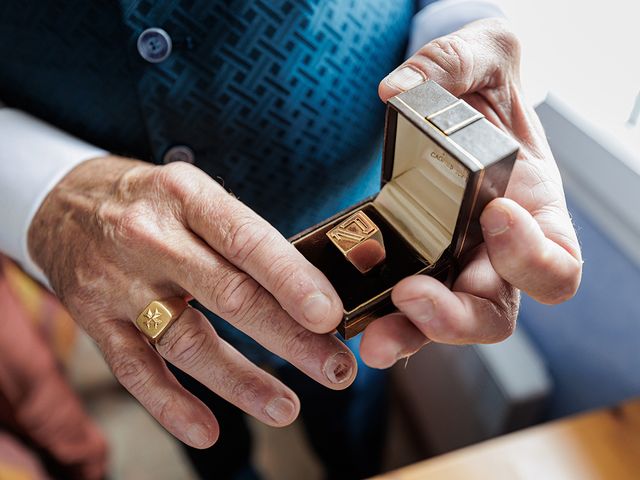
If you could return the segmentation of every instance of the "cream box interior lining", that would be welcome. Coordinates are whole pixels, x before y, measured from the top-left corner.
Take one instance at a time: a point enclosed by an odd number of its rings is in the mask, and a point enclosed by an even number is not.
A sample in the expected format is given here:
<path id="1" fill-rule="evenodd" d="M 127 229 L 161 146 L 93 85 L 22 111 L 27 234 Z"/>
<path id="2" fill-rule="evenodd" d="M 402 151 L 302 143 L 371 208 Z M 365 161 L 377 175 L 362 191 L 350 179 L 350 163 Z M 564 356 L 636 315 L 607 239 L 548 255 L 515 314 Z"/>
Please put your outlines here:
<path id="1" fill-rule="evenodd" d="M 395 152 L 392 179 L 382 189 L 373 202 L 376 208 L 394 228 L 410 241 L 422 256 L 430 263 L 435 263 L 451 243 L 468 178 L 468 171 L 457 160 L 453 158 L 403 116 L 398 115 L 397 120 Z"/>

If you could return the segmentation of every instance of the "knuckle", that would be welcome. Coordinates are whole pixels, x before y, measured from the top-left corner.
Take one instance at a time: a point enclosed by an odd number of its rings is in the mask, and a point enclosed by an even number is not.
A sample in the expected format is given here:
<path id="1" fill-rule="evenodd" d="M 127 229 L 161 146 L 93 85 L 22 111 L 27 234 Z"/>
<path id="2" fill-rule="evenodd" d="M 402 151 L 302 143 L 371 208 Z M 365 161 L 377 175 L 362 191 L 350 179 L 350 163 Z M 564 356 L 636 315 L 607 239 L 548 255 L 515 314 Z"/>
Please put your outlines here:
<path id="1" fill-rule="evenodd" d="M 230 223 L 223 239 L 223 248 L 227 258 L 234 263 L 244 263 L 255 251 L 263 242 L 267 241 L 269 234 L 259 223 L 255 218 L 244 216 Z"/>
<path id="2" fill-rule="evenodd" d="M 288 289 L 288 293 L 294 293 L 294 290 L 290 287 L 294 287 L 300 283 L 295 281 L 300 271 L 300 266 L 288 259 L 280 257 L 281 258 L 274 258 L 272 265 L 272 269 L 270 273 L 270 284 L 273 285 L 273 292 L 282 292 Z"/>
<path id="3" fill-rule="evenodd" d="M 155 401 L 155 405 L 150 406 L 149 410 L 157 412 L 157 417 L 161 424 L 165 424 L 172 418 L 173 414 L 172 410 L 170 406 L 172 402 L 166 398 L 159 398 Z"/>
<path id="4" fill-rule="evenodd" d="M 236 319 L 246 316 L 248 312 L 252 310 L 261 295 L 261 290 L 259 285 L 249 276 L 241 272 L 230 272 L 222 277 L 216 285 L 212 296 L 215 304 L 220 315 L 226 318 L 229 317 Z"/>
<path id="5" fill-rule="evenodd" d="M 216 184 L 197 167 L 183 162 L 174 162 L 167 165 L 156 167 L 155 180 L 156 189 L 163 198 L 167 199 L 167 204 L 174 216 L 184 224 L 188 223 L 190 218 L 207 219 L 211 216 L 213 209 L 211 202 L 202 200 L 209 195 L 204 185 Z"/>
<path id="6" fill-rule="evenodd" d="M 232 205 L 229 201 L 230 197 L 222 187 L 207 175 L 201 182 L 197 182 L 197 185 L 190 185 L 183 200 L 183 204 L 187 218 L 196 224 L 206 222 L 207 228 L 216 227 L 221 234 L 226 230 L 229 222 L 227 213 Z M 188 164 L 188 167 L 196 169 Z"/>
<path id="7" fill-rule="evenodd" d="M 313 350 L 310 346 L 312 345 L 317 337 L 318 335 L 296 324 L 283 336 L 283 350 L 290 359 L 296 359 L 296 361 L 304 363 L 308 358 Z"/>
<path id="8" fill-rule="evenodd" d="M 157 231 L 158 226 L 153 220 L 154 215 L 152 213 L 143 202 L 137 202 L 126 208 L 115 220 L 113 226 L 113 237 L 119 243 L 128 246 L 134 246 L 160 238 Z"/>
<path id="9" fill-rule="evenodd" d="M 171 394 L 169 395 L 155 395 L 148 400 L 149 403 L 144 407 L 163 425 L 171 425 L 172 421 L 175 421 L 175 406 L 178 399 L 175 395 Z"/>
<path id="10" fill-rule="evenodd" d="M 181 162 L 175 162 L 167 165 L 155 167 L 153 177 L 151 182 L 158 197 L 162 199 L 175 218 L 177 218 L 183 223 L 185 223 L 187 210 L 193 203 L 200 204 L 205 203 L 198 199 L 199 182 L 197 177 L 203 173 L 194 166 Z"/>
<path id="11" fill-rule="evenodd" d="M 156 167 L 155 174 L 155 182 L 158 189 L 164 194 L 168 194 L 179 199 L 184 199 L 191 191 L 193 187 L 193 177 L 200 172 L 197 168 L 189 164 L 182 162 L 174 162 L 167 165 Z"/>
<path id="12" fill-rule="evenodd" d="M 139 357 L 131 355 L 123 355 L 121 351 L 117 356 L 113 357 L 110 366 L 113 373 L 122 385 L 135 395 L 143 390 L 146 384 L 151 380 L 152 376 L 145 361 Z"/>
<path id="13" fill-rule="evenodd" d="M 434 40 L 423 47 L 418 54 L 435 65 L 444 72 L 450 82 L 460 88 L 463 88 L 470 83 L 473 71 L 474 63 L 474 58 L 472 48 L 467 41 L 455 34 L 451 34 Z"/>
<path id="14" fill-rule="evenodd" d="M 176 322 L 172 327 L 175 329 L 172 336 L 170 331 L 160 339 L 157 345 L 159 349 L 167 359 L 183 367 L 188 368 L 193 366 L 208 355 L 211 346 L 209 340 L 210 336 L 207 331 L 195 325 L 187 325 L 179 327 L 180 323 Z"/>
<path id="15" fill-rule="evenodd" d="M 243 373 L 232 387 L 231 390 L 231 395 L 234 400 L 240 404 L 253 406 L 260 397 L 260 392 L 263 388 L 262 384 L 263 384 L 262 380 L 256 375 L 252 373 Z"/>

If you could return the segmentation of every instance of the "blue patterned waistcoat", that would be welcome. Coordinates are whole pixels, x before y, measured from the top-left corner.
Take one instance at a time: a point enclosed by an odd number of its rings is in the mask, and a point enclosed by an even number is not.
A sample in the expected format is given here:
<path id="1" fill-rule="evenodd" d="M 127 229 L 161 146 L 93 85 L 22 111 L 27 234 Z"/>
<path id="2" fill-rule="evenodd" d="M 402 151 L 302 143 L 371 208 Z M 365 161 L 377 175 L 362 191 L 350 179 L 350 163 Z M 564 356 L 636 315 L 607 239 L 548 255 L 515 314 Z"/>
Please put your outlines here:
<path id="1" fill-rule="evenodd" d="M 288 235 L 330 215 L 376 189 L 379 175 L 379 148 L 384 109 L 376 94 L 379 81 L 401 61 L 415 2 L 408 0 L 123 0 L 119 1 L 3 0 L 0 4 L 0 101 L 26 111 L 77 136 L 114 152 L 160 163 L 169 147 L 186 144 L 195 154 L 196 164 L 210 175 L 222 178 L 226 187 Z M 139 51 L 138 38 L 143 31 L 156 26 L 169 34 L 173 48 L 167 58 L 157 64 L 145 60 Z"/>

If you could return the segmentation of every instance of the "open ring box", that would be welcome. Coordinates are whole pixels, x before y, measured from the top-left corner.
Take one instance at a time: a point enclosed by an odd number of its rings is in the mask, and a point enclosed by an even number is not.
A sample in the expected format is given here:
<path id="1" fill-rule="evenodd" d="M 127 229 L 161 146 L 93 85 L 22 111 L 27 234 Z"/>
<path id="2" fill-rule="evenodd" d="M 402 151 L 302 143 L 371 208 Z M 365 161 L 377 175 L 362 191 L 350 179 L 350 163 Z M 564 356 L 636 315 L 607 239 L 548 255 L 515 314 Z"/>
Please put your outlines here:
<path id="1" fill-rule="evenodd" d="M 343 302 L 344 315 L 338 331 L 346 340 L 357 335 L 373 320 L 396 310 L 391 301 L 391 290 L 400 280 L 413 275 L 429 275 L 451 286 L 458 272 L 460 259 L 483 241 L 478 216 L 492 199 L 504 195 L 518 150 L 518 144 L 486 119 L 482 114 L 432 81 L 391 98 L 387 105 L 382 167 L 381 191 L 377 194 L 290 239 L 297 249 L 330 280 Z M 363 211 L 377 226 L 383 235 L 386 257 L 383 263 L 365 275 L 352 265 L 327 236 L 327 232 L 358 210 Z"/>

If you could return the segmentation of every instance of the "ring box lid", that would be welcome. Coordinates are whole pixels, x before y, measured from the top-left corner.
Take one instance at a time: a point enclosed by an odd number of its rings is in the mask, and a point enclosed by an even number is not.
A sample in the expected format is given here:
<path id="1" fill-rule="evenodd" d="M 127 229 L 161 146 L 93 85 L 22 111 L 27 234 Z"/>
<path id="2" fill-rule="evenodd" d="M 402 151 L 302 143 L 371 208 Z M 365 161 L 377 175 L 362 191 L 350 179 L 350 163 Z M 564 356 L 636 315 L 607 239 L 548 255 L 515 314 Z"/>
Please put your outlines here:
<path id="1" fill-rule="evenodd" d="M 372 202 L 376 208 L 413 247 L 431 264 L 435 264 L 446 250 L 450 249 L 456 258 L 482 241 L 478 218 L 483 208 L 491 199 L 504 194 L 519 145 L 463 100 L 457 98 L 433 81 L 428 81 L 423 84 L 390 99 L 387 105 L 381 186 L 381 190 Z"/>

